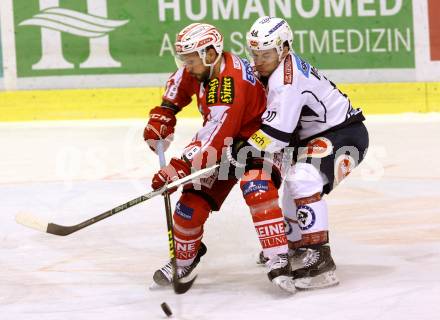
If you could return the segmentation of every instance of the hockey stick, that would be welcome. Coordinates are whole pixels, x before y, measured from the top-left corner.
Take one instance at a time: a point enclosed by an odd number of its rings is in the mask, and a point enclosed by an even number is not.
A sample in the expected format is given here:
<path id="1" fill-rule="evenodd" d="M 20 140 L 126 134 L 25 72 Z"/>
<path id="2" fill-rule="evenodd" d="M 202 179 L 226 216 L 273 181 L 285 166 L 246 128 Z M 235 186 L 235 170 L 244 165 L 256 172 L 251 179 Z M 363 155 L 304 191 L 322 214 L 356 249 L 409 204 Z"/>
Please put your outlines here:
<path id="1" fill-rule="evenodd" d="M 169 255 L 171 260 L 172 272 L 172 281 L 174 290 L 176 294 L 182 294 L 188 291 L 192 286 L 197 276 L 187 282 L 181 282 L 178 278 L 176 257 L 175 252 L 174 239 L 173 222 L 172 211 L 169 192 L 165 191 L 163 194 L 166 214 L 167 228 L 168 233 Z M 166 166 L 166 162 L 164 153 L 163 140 L 157 142 L 156 149 L 157 153 L 159 157 L 160 167 L 162 168 Z"/>
<path id="2" fill-rule="evenodd" d="M 43 232 L 61 236 L 65 236 L 78 231 L 93 224 L 123 211 L 138 204 L 155 197 L 170 189 L 174 188 L 187 183 L 190 181 L 208 173 L 220 166 L 218 164 L 195 172 L 194 173 L 183 178 L 175 181 L 162 188 L 145 194 L 131 200 L 107 211 L 94 217 L 72 226 L 65 226 L 53 223 L 50 223 L 30 213 L 18 213 L 16 216 L 16 222 L 30 228 Z"/>

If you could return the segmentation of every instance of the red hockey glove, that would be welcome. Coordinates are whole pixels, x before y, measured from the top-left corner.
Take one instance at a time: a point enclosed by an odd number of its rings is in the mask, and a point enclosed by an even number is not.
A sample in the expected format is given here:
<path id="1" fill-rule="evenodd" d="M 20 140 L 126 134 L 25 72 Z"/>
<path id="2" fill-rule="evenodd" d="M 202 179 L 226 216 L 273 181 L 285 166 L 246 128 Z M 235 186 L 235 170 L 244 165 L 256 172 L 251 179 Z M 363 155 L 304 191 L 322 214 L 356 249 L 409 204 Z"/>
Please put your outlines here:
<path id="1" fill-rule="evenodd" d="M 185 161 L 181 159 L 176 158 L 172 158 L 169 164 L 157 172 L 153 177 L 152 181 L 152 185 L 151 185 L 154 190 L 158 189 L 162 187 L 166 184 L 184 177 L 191 173 L 190 165 Z"/>
<path id="2" fill-rule="evenodd" d="M 173 138 L 174 128 L 176 124 L 176 118 L 173 110 L 163 107 L 154 107 L 150 112 L 150 118 L 147 125 L 144 130 L 144 139 L 148 144 L 150 148 L 154 151 L 156 150 L 156 145 L 157 141 L 161 139 L 165 139 L 165 151 L 169 145 Z"/>

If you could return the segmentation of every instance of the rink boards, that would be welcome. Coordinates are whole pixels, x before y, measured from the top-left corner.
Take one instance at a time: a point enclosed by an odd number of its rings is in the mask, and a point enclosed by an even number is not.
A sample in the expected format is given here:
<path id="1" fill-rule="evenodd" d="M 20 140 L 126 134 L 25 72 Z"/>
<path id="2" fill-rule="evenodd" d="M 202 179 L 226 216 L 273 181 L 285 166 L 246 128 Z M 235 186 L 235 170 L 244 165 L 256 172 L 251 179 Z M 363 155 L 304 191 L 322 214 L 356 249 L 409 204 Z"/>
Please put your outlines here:
<path id="1" fill-rule="evenodd" d="M 0 92 L 0 121 L 23 121 L 32 120 L 97 119 L 147 118 L 149 109 L 161 103 L 162 87 L 149 87 L 145 88 L 86 89 L 66 90 L 44 90 Z M 440 112 L 440 82 L 415 82 L 413 83 L 380 83 L 344 84 L 339 86 L 341 90 L 349 96 L 353 105 L 362 108 L 366 114 L 390 114 L 408 112 Z M 194 101 L 190 106 L 186 107 L 179 115 L 186 118 L 200 117 Z"/>

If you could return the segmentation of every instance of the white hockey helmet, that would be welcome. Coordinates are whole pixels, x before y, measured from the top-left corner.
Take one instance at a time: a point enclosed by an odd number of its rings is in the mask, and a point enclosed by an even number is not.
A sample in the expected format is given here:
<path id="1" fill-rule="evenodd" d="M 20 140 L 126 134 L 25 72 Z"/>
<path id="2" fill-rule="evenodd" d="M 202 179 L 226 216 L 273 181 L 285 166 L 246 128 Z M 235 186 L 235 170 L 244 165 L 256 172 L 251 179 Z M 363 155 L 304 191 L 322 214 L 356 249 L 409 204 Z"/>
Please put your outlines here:
<path id="1" fill-rule="evenodd" d="M 287 42 L 291 51 L 293 50 L 293 34 L 288 24 L 284 19 L 265 16 L 257 19 L 250 29 L 246 36 L 247 45 L 249 50 L 256 50 L 258 51 L 271 49 L 275 48 L 279 56 L 279 60 L 281 60 L 284 44 L 286 42 Z"/>
<path id="2" fill-rule="evenodd" d="M 221 57 L 223 50 L 223 37 L 216 27 L 205 23 L 194 23 L 189 25 L 179 32 L 176 39 L 175 45 L 176 55 L 182 55 L 197 52 L 202 60 L 205 66 L 212 66 L 206 63 L 206 48 L 212 45 L 218 54 L 216 61 L 211 65 L 215 65 Z"/>

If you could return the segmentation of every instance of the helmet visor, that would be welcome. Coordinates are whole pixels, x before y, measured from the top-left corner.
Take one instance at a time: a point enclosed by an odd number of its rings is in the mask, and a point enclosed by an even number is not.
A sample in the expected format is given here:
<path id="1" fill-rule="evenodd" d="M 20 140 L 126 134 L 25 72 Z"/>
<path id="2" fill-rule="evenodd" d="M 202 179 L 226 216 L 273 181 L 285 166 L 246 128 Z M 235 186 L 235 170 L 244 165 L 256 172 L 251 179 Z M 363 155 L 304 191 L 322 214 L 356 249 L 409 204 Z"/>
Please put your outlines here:
<path id="1" fill-rule="evenodd" d="M 190 52 L 192 53 L 182 54 L 175 54 L 175 61 L 178 68 L 189 66 L 188 67 L 198 66 L 199 64 L 203 64 L 203 61 L 199 54 L 199 52 Z"/>

